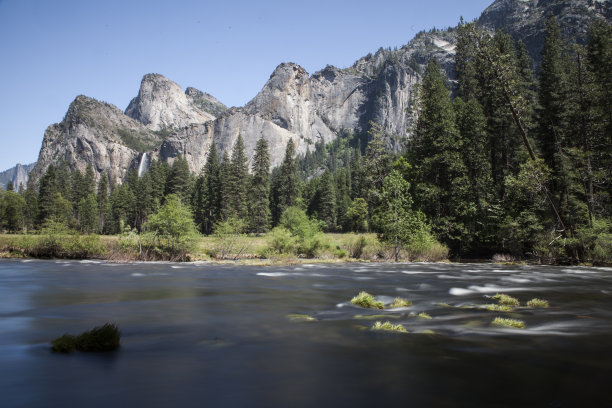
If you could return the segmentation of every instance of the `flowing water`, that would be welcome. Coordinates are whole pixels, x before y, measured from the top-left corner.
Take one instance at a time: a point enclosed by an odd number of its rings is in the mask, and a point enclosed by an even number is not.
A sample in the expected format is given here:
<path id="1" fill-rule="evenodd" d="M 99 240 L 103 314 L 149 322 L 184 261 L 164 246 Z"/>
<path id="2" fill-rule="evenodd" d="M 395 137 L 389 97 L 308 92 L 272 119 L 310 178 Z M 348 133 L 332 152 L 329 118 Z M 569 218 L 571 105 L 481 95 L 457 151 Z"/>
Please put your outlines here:
<path id="1" fill-rule="evenodd" d="M 197 264 L 121 264 L 78 261 L 0 261 L 0 407 L 108 406 L 149 407 L 372 407 L 397 405 L 412 407 L 559 407 L 612 406 L 612 269 L 476 264 L 358 264 L 267 267 Z M 76 334 L 107 322 L 115 322 L 122 331 L 121 347 L 117 352 L 57 354 L 50 351 L 50 340 L 67 332 Z M 474 306 L 495 302 L 489 297 L 501 291 L 525 301 L 538 296 L 551 302 L 548 309 L 519 308 L 510 313 L 492 312 Z M 364 289 L 388 304 L 398 295 L 413 301 L 412 307 L 380 311 L 363 309 L 350 304 L 350 299 Z M 370 331 L 376 319 L 404 325 L 408 334 Z M 497 316 L 522 319 L 526 329 L 495 328 L 490 323 Z M 294 314 L 311 316 L 314 320 L 289 316 Z M 429 314 L 431 319 L 416 316 L 422 312 Z"/>

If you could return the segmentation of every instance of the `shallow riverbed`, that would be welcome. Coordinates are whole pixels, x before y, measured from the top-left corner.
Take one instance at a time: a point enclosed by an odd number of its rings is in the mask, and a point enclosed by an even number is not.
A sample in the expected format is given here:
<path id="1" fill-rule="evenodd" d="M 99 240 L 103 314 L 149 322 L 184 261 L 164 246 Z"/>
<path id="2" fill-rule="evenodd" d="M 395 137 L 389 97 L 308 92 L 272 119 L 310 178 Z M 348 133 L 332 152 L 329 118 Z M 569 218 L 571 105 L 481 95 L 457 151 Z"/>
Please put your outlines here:
<path id="1" fill-rule="evenodd" d="M 0 393 L 3 407 L 95 406 L 294 407 L 354 407 L 402 405 L 413 407 L 576 406 L 612 406 L 612 269 L 474 264 L 343 264 L 266 267 L 201 264 L 120 264 L 83 261 L 1 261 L 0 266 Z M 77 334 L 109 321 L 117 324 L 122 331 L 122 346 L 118 352 L 58 354 L 50 352 L 50 340 L 67 332 Z M 536 296 L 550 301 L 548 309 L 519 308 L 512 312 L 491 312 L 475 307 L 494 302 L 490 297 L 501 291 L 526 302 Z M 382 311 L 366 310 L 350 304 L 350 299 L 364 289 L 389 304 L 397 295 L 413 301 L 412 307 Z M 404 325 L 408 334 L 369 331 L 376 319 Z M 497 316 L 524 320 L 526 329 L 495 328 L 490 323 Z M 308 315 L 316 320 L 289 318 L 291 314 Z M 421 311 L 430 315 L 431 319 L 417 317 Z"/>

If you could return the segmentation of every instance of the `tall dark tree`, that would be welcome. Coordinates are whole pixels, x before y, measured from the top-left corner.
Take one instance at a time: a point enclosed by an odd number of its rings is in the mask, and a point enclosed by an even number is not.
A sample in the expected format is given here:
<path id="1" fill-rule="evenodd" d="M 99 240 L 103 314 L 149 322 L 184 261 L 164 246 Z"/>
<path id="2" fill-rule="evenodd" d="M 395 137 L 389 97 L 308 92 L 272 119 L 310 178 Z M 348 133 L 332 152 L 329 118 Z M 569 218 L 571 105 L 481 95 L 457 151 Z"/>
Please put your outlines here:
<path id="1" fill-rule="evenodd" d="M 270 163 L 268 147 L 268 143 L 262 136 L 258 141 L 255 149 L 252 170 L 253 176 L 251 180 L 251 187 L 249 193 L 249 228 L 254 232 L 259 234 L 267 231 L 270 225 L 271 218 L 270 209 Z"/>
<path id="2" fill-rule="evenodd" d="M 40 179 L 38 198 L 38 222 L 40 226 L 48 219 L 52 217 L 54 213 L 54 202 L 57 191 L 55 169 L 53 165 L 49 165 L 46 171 Z"/>
<path id="3" fill-rule="evenodd" d="M 469 182 L 461 151 L 463 147 L 461 138 L 455 123 L 455 116 L 449 91 L 446 87 L 446 82 L 439 65 L 435 59 L 429 62 L 422 82 L 420 111 L 415 134 L 409 156 L 409 162 L 415 167 L 415 198 L 419 206 L 432 222 L 434 231 L 440 239 L 446 242 L 455 250 L 461 250 L 462 243 L 469 238 L 466 233 L 464 221 L 473 215 L 469 210 L 468 200 Z"/>
<path id="4" fill-rule="evenodd" d="M 174 161 L 170 170 L 167 181 L 165 191 L 165 195 L 176 194 L 183 202 L 187 202 L 191 195 L 192 180 L 187 161 L 184 157 L 180 156 L 174 159 Z"/>
<path id="5" fill-rule="evenodd" d="M 297 173 L 297 167 L 295 155 L 295 148 L 293 140 L 291 138 L 287 144 L 283 161 L 281 165 L 273 171 L 272 179 L 270 203 L 273 224 L 277 225 L 283 212 L 289 207 L 294 206 L 299 195 L 299 181 Z"/>
<path id="6" fill-rule="evenodd" d="M 319 210 L 318 214 L 318 218 L 325 222 L 327 231 L 333 231 L 336 229 L 337 219 L 337 212 L 336 189 L 334 183 L 333 177 L 330 171 L 325 171 L 320 179 L 319 188 L 319 195 L 318 206 Z"/>
<path id="7" fill-rule="evenodd" d="M 231 191 L 232 191 L 230 205 L 230 210 L 231 216 L 246 220 L 247 216 L 247 189 L 249 178 L 247 158 L 245 152 L 245 148 L 242 136 L 239 134 L 237 140 L 233 148 L 231 158 L 231 169 L 228 180 Z"/>
<path id="8" fill-rule="evenodd" d="M 202 200 L 204 208 L 202 212 L 203 213 L 201 229 L 202 233 L 209 234 L 213 232 L 214 225 L 220 220 L 220 194 L 221 190 L 220 169 L 219 160 L 216 145 L 213 141 L 209 150 L 206 163 L 203 170 L 203 185 Z"/>
<path id="9" fill-rule="evenodd" d="M 222 158 L 219 169 L 219 221 L 224 221 L 230 218 L 233 214 L 232 207 L 234 190 L 233 192 L 231 183 L 232 169 L 231 161 L 227 152 L 225 151 Z"/>

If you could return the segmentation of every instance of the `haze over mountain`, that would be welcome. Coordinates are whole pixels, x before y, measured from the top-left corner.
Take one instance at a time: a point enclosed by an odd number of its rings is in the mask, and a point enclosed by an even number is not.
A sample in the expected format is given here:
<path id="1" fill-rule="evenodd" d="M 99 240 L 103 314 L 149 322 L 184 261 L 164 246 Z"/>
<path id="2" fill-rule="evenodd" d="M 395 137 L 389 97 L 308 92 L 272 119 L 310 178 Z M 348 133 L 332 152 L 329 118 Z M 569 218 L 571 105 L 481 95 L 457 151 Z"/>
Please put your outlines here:
<path id="1" fill-rule="evenodd" d="M 409 137 L 415 106 L 415 86 L 419 83 L 424 66 L 430 58 L 436 57 L 449 76 L 453 78 L 454 34 L 452 29 L 420 33 L 406 45 L 397 50 L 381 49 L 360 59 L 351 67 L 344 69 L 329 66 L 311 75 L 295 63 L 280 63 L 260 92 L 244 107 L 228 109 L 214 97 L 194 88 L 183 89 L 171 80 L 159 74 L 147 74 L 142 80 L 140 90 L 124 112 L 116 107 L 85 96 L 76 97 L 63 120 L 47 128 L 33 175 L 40 176 L 50 164 L 65 160 L 72 169 L 84 170 L 91 163 L 98 178 L 104 171 L 120 182 L 130 169 L 143 169 L 153 157 L 171 162 L 179 155 L 186 156 L 191 172 L 199 172 L 206 160 L 210 145 L 215 142 L 220 155 L 231 150 L 239 134 L 244 138 L 247 157 L 251 158 L 257 140 L 262 136 L 269 141 L 271 165 L 276 166 L 282 160 L 286 144 L 292 138 L 299 155 L 314 150 L 317 144 L 332 141 L 343 131 L 359 133 L 367 131 L 369 121 L 376 121 L 388 132 L 401 137 Z M 550 13 L 556 15 L 567 38 L 582 42 L 592 19 L 612 20 L 611 2 L 598 0 L 497 0 L 483 12 L 477 23 L 492 30 L 504 28 L 516 38 L 521 38 L 536 61 L 541 51 L 545 18 Z"/>

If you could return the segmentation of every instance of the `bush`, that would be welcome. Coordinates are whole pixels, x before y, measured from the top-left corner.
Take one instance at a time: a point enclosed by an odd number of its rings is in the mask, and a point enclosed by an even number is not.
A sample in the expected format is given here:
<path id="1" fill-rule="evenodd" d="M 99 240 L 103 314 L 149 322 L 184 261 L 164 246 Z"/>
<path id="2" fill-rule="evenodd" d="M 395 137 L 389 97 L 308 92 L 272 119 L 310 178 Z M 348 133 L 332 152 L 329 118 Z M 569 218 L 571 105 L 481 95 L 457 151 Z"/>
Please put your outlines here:
<path id="1" fill-rule="evenodd" d="M 351 258 L 360 259 L 376 259 L 379 255 L 381 251 L 381 244 L 375 236 L 374 234 L 353 234 L 347 236 L 344 246 Z"/>
<path id="2" fill-rule="evenodd" d="M 242 220 L 231 216 L 230 218 L 216 225 L 214 235 L 217 240 L 217 250 L 216 257 L 220 259 L 237 259 L 242 255 L 247 252 L 250 247 L 246 234 L 244 234 L 245 226 L 245 222 Z"/>
<path id="3" fill-rule="evenodd" d="M 283 227 L 275 227 L 267 236 L 267 241 L 269 249 L 275 253 L 280 254 L 295 254 L 297 251 L 297 239 L 292 235 L 290 231 Z"/>
<path id="4" fill-rule="evenodd" d="M 78 336 L 74 336 L 69 334 L 65 334 L 58 338 L 52 341 L 52 350 L 56 352 L 68 353 L 77 350 L 87 352 L 96 352 L 111 351 L 120 347 L 120 332 L 115 324 L 107 323 L 102 326 L 84 332 Z"/>
<path id="5" fill-rule="evenodd" d="M 288 207 L 281 217 L 280 225 L 272 230 L 268 237 L 269 252 L 280 254 L 288 254 L 295 253 L 310 258 L 318 256 L 321 252 L 330 248 L 331 246 L 329 239 L 321 231 L 321 227 L 320 223 L 314 220 L 310 220 L 304 211 L 297 207 Z"/>

